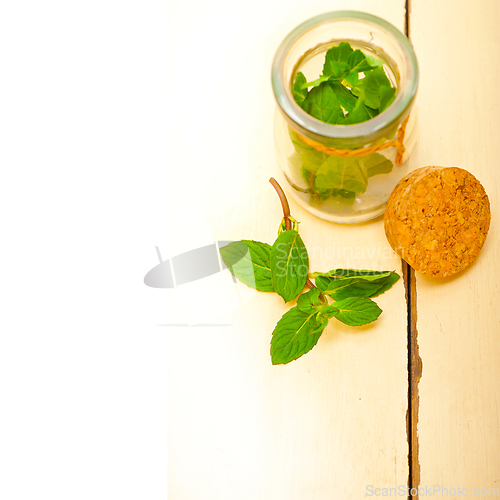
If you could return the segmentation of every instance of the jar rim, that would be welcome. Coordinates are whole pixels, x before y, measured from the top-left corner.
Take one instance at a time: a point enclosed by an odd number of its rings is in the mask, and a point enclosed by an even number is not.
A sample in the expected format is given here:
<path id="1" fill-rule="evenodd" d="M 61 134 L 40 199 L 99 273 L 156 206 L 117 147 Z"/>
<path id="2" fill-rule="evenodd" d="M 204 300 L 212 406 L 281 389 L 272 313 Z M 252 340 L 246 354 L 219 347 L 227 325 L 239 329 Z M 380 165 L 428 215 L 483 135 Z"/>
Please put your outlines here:
<path id="1" fill-rule="evenodd" d="M 319 136 L 350 139 L 373 134 L 385 129 L 398 120 L 402 120 L 407 114 L 418 89 L 419 72 L 417 59 L 412 46 L 407 37 L 391 23 L 373 15 L 357 11 L 342 10 L 325 13 L 309 19 L 298 26 L 287 35 L 278 48 L 273 61 L 271 75 L 272 85 L 276 101 L 283 112 L 297 125 L 301 128 Z M 284 64 L 293 45 L 305 34 L 317 26 L 327 24 L 333 21 L 357 21 L 380 28 L 389 34 L 403 52 L 405 56 L 408 76 L 393 102 L 388 108 L 378 115 L 364 122 L 347 125 L 328 124 L 317 119 L 305 112 L 294 100 L 291 91 L 283 77 Z"/>

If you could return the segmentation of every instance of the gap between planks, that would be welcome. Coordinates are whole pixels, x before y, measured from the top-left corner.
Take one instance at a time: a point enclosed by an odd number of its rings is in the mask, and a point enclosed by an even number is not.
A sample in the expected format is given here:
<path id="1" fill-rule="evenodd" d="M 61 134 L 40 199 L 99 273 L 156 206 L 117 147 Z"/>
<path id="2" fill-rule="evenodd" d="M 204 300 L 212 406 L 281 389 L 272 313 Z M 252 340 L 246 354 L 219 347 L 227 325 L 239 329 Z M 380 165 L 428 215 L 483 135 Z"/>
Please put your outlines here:
<path id="1" fill-rule="evenodd" d="M 417 494 L 408 497 L 412 499 L 418 498 L 418 487 L 420 483 L 420 468 L 418 452 L 419 446 L 417 428 L 419 412 L 419 399 L 418 386 L 422 373 L 422 361 L 419 354 L 418 337 L 417 326 L 416 285 L 415 272 L 406 262 L 402 261 L 403 276 L 404 282 L 407 305 L 407 329 L 408 343 L 407 347 L 408 359 L 408 405 L 406 417 L 408 447 L 409 451 L 408 460 L 409 469 L 408 484 L 410 490 L 417 491 Z"/>
<path id="2" fill-rule="evenodd" d="M 408 359 L 408 406 L 406 418 L 408 447 L 409 451 L 408 458 L 409 476 L 408 474 L 409 499 L 418 499 L 418 489 L 420 482 L 419 445 L 417 429 L 419 413 L 419 399 L 418 386 L 422 373 L 422 360 L 419 354 L 417 323 L 416 286 L 415 271 L 404 261 L 402 261 L 402 266 L 407 306 L 407 331 L 408 341 L 407 345 Z M 405 19 L 404 28 L 405 34 L 411 41 L 410 34 L 411 0 L 405 0 Z M 410 495 L 414 490 L 417 495 Z"/>

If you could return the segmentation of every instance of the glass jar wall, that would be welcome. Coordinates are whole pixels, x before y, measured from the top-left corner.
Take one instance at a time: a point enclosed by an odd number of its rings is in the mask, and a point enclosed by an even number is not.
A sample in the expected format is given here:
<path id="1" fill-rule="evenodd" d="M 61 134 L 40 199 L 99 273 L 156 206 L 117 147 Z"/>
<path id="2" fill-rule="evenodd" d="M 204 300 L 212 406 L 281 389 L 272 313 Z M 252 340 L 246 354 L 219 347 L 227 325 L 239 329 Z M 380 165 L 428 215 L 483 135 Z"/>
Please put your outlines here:
<path id="1" fill-rule="evenodd" d="M 412 159 L 418 136 L 418 123 L 415 109 L 412 110 L 418 85 L 418 67 L 414 52 L 407 38 L 393 26 L 380 18 L 359 12 L 340 11 L 320 15 L 305 22 L 287 36 L 276 53 L 272 69 L 272 83 L 277 104 L 274 127 L 275 148 L 281 175 L 278 175 L 289 195 L 308 211 L 325 220 L 341 223 L 353 223 L 369 220 L 382 214 L 391 191 L 403 176 L 415 167 Z M 383 69 L 391 84 L 396 89 L 394 101 L 381 113 L 364 122 L 347 125 L 325 123 L 308 114 L 295 102 L 292 92 L 292 84 L 299 72 L 304 73 L 307 83 L 315 80 L 321 74 L 327 50 L 347 41 L 353 49 L 359 49 L 367 56 L 383 64 Z"/>

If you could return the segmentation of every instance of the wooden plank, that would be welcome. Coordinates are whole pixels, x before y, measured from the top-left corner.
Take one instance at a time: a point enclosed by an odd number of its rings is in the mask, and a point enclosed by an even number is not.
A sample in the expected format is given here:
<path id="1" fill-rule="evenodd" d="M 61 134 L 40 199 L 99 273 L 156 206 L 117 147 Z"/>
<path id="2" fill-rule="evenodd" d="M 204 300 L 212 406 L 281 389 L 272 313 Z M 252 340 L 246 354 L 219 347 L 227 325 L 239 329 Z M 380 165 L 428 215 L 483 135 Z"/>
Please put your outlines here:
<path id="1" fill-rule="evenodd" d="M 169 474 L 169 499 L 266 499 L 285 500 L 338 498 L 343 500 L 363 498 L 371 486 L 396 488 L 407 483 L 408 473 L 406 422 L 407 398 L 407 326 L 404 287 L 401 279 L 392 290 L 376 300 L 385 312 L 375 324 L 356 329 L 332 323 L 315 348 L 301 359 L 286 366 L 271 366 L 269 351 L 271 332 L 280 317 L 288 308 L 277 295 L 260 293 L 220 322 L 228 327 L 168 328 Z M 272 56 L 284 36 L 299 23 L 316 14 L 345 7 L 345 2 L 312 0 L 303 5 L 259 0 L 249 5 L 221 0 L 192 7 L 189 3 L 174 5 L 169 22 L 172 82 L 169 95 L 180 93 L 198 98 L 172 102 L 169 134 L 172 165 L 189 165 L 189 180 L 182 168 L 172 171 L 171 184 L 185 187 L 205 200 L 203 204 L 181 190 L 171 195 L 171 211 L 186 222 L 195 206 L 196 217 L 205 212 L 214 240 L 249 238 L 273 243 L 282 214 L 279 200 L 267 179 L 276 172 L 272 131 L 274 104 L 269 78 Z M 348 267 L 401 270 L 401 263 L 386 241 L 381 220 L 353 226 L 334 225 L 314 218 L 291 201 L 292 214 L 301 222 L 300 230 L 311 256 L 311 271 Z M 404 29 L 404 0 L 373 2 L 350 1 L 349 8 L 375 13 Z M 190 58 L 195 54 L 204 79 L 185 80 L 197 68 Z M 243 75 L 236 87 L 230 84 L 234 75 Z M 179 240 L 188 232 L 179 230 Z"/>
<path id="2" fill-rule="evenodd" d="M 418 429 L 420 452 L 421 486 L 436 487 L 434 497 L 448 496 L 444 488 L 467 488 L 469 496 L 499 496 L 500 482 L 500 336 L 499 282 L 500 268 L 499 197 L 498 168 L 500 123 L 499 119 L 500 99 L 498 91 L 500 51 L 500 4 L 494 0 L 436 2 L 429 0 L 413 0 L 411 12 L 411 36 L 421 67 L 421 84 L 418 98 L 421 128 L 419 165 L 457 166 L 469 170 L 480 180 L 489 196 L 492 213 L 492 224 L 484 247 L 479 257 L 469 270 L 449 279 L 430 279 L 417 274 L 417 327 L 423 371 L 419 389 L 420 409 Z"/>

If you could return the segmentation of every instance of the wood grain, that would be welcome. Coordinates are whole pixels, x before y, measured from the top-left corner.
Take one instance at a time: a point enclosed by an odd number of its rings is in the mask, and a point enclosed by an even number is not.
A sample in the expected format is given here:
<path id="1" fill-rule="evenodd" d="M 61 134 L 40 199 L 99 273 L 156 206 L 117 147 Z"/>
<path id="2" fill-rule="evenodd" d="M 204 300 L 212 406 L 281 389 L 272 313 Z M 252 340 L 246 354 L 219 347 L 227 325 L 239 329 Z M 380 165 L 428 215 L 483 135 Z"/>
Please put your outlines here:
<path id="1" fill-rule="evenodd" d="M 440 485 L 444 488 L 467 488 L 470 496 L 479 492 L 499 495 L 500 481 L 500 335 L 500 288 L 498 278 L 500 271 L 499 194 L 498 172 L 500 121 L 500 99 L 498 90 L 500 51 L 500 4 L 494 0 L 442 2 L 426 0 L 412 0 L 411 33 L 421 69 L 419 100 L 421 128 L 419 166 L 432 165 L 457 166 L 468 170 L 478 178 L 485 188 L 491 202 L 492 224 L 485 245 L 472 267 L 453 278 L 433 279 L 417 274 L 417 324 L 423 369 L 420 385 L 420 414 L 418 428 L 420 451 L 421 486 Z M 446 491 L 436 489 L 434 497 L 446 497 Z"/>

